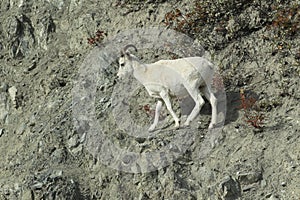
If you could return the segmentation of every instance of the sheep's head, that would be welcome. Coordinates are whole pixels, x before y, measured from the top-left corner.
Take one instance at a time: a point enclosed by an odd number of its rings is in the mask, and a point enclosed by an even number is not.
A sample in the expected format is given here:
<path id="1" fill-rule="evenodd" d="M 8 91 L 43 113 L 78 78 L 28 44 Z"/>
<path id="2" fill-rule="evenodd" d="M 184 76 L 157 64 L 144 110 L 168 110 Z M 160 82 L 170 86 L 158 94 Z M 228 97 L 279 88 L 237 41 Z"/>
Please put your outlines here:
<path id="1" fill-rule="evenodd" d="M 133 55 L 129 53 L 128 48 L 134 48 L 135 51 L 137 51 L 137 48 L 133 45 L 132 44 L 125 46 L 121 51 L 121 55 L 119 59 L 119 70 L 117 74 L 118 78 L 122 79 L 133 73 L 132 61 L 132 57 Z"/>

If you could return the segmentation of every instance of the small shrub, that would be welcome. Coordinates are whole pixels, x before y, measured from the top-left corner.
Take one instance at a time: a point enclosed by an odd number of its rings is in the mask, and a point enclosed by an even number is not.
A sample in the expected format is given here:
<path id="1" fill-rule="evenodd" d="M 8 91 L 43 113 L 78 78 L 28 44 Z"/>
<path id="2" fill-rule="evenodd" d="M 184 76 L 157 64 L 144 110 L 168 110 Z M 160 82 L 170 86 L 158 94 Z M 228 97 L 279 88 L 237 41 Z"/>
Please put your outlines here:
<path id="1" fill-rule="evenodd" d="M 273 18 L 269 27 L 270 27 L 276 30 L 280 36 L 292 36 L 296 34 L 300 31 L 300 5 L 291 5 L 284 7 L 279 6 L 278 4 L 271 6 L 273 13 Z"/>
<path id="2" fill-rule="evenodd" d="M 100 44 L 107 35 L 104 31 L 98 30 L 97 30 L 95 34 L 95 36 L 91 36 L 88 38 L 87 39 L 89 45 L 94 46 L 99 46 Z"/>
<path id="3" fill-rule="evenodd" d="M 175 30 L 186 34 L 196 39 L 197 37 L 200 41 L 204 41 L 204 46 L 205 48 L 209 47 L 218 50 L 225 48 L 231 42 L 243 36 L 249 35 L 265 27 L 269 27 L 276 35 L 281 37 L 294 36 L 300 32 L 300 16 L 299 12 L 300 8 L 300 4 L 280 1 L 274 2 L 265 2 L 250 0 L 239 0 L 235 1 L 227 0 L 204 0 L 202 1 L 195 1 L 191 9 L 187 11 L 184 11 L 177 8 L 166 13 L 165 15 L 164 24 L 169 27 Z M 258 20 L 250 20 L 249 16 L 254 13 Z"/>
<path id="4" fill-rule="evenodd" d="M 245 89 L 240 89 L 240 103 L 241 103 L 239 107 L 243 111 L 245 120 L 246 123 L 254 127 L 255 128 L 261 129 L 263 125 L 264 116 L 261 112 L 260 114 L 259 108 L 256 103 L 257 102 L 256 98 L 255 98 L 251 96 L 246 96 L 244 90 Z"/>

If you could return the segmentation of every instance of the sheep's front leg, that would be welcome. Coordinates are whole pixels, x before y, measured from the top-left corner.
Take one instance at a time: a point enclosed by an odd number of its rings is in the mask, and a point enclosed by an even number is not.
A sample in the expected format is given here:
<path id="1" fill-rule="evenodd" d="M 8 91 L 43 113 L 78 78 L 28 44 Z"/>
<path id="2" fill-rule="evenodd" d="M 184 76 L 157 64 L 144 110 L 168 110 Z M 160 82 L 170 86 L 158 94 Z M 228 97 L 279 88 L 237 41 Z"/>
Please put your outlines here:
<path id="1" fill-rule="evenodd" d="M 159 120 L 160 113 L 162 105 L 162 101 L 158 100 L 156 107 L 154 121 L 153 123 L 148 130 L 149 131 L 153 131 L 157 125 Z"/>
<path id="2" fill-rule="evenodd" d="M 172 116 L 175 122 L 175 128 L 179 128 L 179 119 L 176 115 L 172 108 L 171 103 L 169 98 L 169 94 L 166 91 L 162 90 L 164 91 L 160 92 L 160 95 L 166 105 L 166 106 L 168 110 Z"/>

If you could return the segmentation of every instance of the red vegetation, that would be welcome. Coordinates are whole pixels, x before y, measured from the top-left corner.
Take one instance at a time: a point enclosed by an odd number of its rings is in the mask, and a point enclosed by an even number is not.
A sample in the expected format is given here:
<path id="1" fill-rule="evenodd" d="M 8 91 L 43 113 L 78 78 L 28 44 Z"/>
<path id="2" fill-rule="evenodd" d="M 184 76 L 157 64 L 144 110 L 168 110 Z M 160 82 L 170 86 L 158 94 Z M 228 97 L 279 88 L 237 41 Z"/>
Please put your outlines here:
<path id="1" fill-rule="evenodd" d="M 88 44 L 95 46 L 95 45 L 99 45 L 107 34 L 105 33 L 104 32 L 104 31 L 97 30 L 97 31 L 94 37 L 92 36 L 89 38 L 87 38 L 88 42 Z"/>
<path id="2" fill-rule="evenodd" d="M 262 128 L 264 117 L 262 113 L 260 113 L 256 107 L 256 104 L 257 100 L 253 97 L 246 97 L 245 94 L 244 89 L 240 89 L 240 100 L 241 104 L 240 104 L 239 108 L 243 110 L 245 119 L 245 123 L 246 122 L 250 125 L 256 128 Z"/>

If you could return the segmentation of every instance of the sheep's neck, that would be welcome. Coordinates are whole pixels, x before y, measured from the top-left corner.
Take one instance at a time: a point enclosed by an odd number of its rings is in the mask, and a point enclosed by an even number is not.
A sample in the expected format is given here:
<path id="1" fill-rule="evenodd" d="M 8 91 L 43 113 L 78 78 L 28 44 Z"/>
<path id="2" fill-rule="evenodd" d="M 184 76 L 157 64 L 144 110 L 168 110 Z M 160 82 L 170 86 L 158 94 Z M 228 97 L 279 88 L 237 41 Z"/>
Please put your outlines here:
<path id="1" fill-rule="evenodd" d="M 133 62 L 133 70 L 134 68 L 133 72 L 134 70 L 133 74 L 136 79 L 141 83 L 143 83 L 147 77 L 146 76 L 146 66 L 139 63 L 140 62 L 134 61 Z"/>

